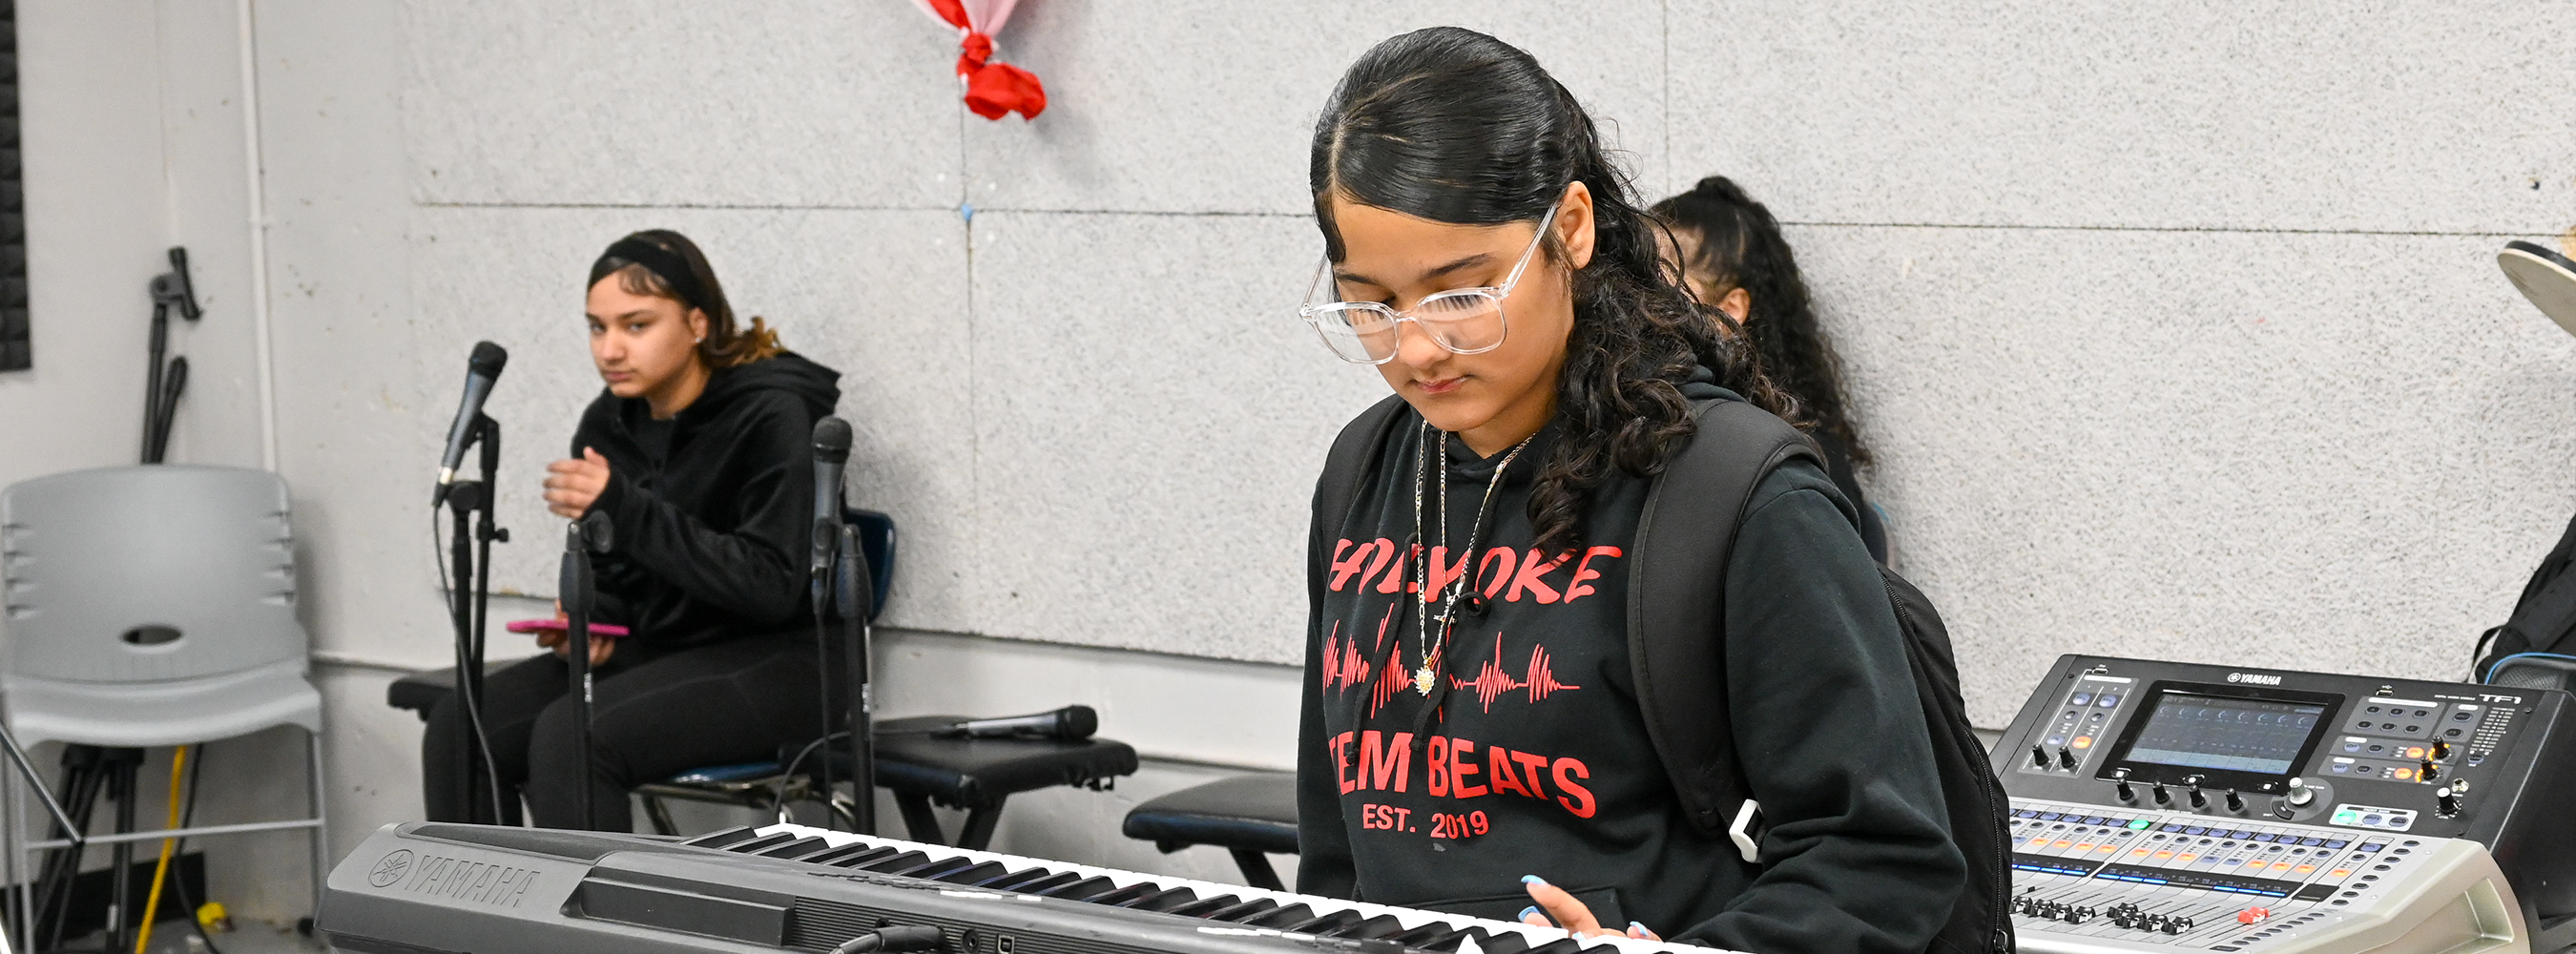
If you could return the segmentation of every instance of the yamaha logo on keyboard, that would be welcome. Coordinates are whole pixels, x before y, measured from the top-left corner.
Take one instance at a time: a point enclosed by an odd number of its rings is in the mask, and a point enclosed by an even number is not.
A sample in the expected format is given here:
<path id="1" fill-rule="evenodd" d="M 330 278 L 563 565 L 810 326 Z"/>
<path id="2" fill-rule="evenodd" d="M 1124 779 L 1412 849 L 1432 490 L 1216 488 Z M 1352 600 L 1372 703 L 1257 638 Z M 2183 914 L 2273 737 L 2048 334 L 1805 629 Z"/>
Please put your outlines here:
<path id="1" fill-rule="evenodd" d="M 2282 677 L 2275 675 L 2230 672 L 2226 680 L 2232 684 L 2250 684 L 2270 686 L 2278 686 L 2283 682 Z"/>
<path id="2" fill-rule="evenodd" d="M 517 907 L 535 881 L 539 872 L 528 868 L 426 854 L 415 860 L 409 850 L 398 850 L 385 856 L 370 873 L 370 884 L 383 888 L 402 880 L 401 890 L 438 897 L 503 907 Z"/>
<path id="3" fill-rule="evenodd" d="M 389 886 L 400 880 L 404 873 L 408 871 L 413 861 L 413 853 L 405 848 L 386 854 L 370 873 L 369 884 L 380 888 Z"/>

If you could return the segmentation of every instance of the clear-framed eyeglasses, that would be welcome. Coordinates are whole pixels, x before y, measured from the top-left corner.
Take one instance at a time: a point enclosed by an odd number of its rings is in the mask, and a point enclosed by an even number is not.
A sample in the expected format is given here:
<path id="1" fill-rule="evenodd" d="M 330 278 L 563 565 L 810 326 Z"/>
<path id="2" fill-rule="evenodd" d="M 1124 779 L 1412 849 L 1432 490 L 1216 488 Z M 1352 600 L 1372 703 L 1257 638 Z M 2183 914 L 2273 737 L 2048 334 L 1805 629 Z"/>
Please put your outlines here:
<path id="1" fill-rule="evenodd" d="M 1550 207 L 1528 247 L 1500 286 L 1453 289 L 1426 297 L 1410 309 L 1399 311 L 1377 302 L 1353 302 L 1321 299 L 1338 297 L 1329 259 L 1322 262 L 1298 315 L 1315 329 L 1336 356 L 1356 364 L 1381 365 L 1393 359 L 1401 342 L 1401 324 L 1411 321 L 1437 345 L 1455 354 L 1477 354 L 1493 350 L 1503 342 L 1508 328 L 1502 304 L 1524 273 L 1550 229 L 1558 208 Z"/>

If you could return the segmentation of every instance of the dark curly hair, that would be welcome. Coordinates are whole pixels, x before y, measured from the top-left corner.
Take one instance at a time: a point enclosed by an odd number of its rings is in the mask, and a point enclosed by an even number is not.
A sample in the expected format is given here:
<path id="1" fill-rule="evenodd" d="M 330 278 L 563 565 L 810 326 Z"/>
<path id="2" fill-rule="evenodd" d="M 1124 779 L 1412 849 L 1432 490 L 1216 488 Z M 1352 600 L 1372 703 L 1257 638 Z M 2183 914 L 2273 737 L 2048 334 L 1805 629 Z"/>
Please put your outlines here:
<path id="1" fill-rule="evenodd" d="M 1766 375 L 1792 394 L 1812 419 L 1812 428 L 1839 440 L 1854 466 L 1867 466 L 1874 460 L 1851 414 L 1840 357 L 1816 316 L 1809 291 L 1773 213 L 1725 176 L 1708 176 L 1689 191 L 1658 202 L 1650 211 L 1677 231 L 1695 234 L 1700 240 L 1696 256 L 1681 267 L 1714 276 L 1719 288 L 1745 288 L 1752 302 L 1745 327 Z"/>
<path id="2" fill-rule="evenodd" d="M 1451 26 L 1409 32 L 1381 42 L 1347 69 L 1318 120 L 1312 145 L 1310 183 L 1328 258 L 1339 263 L 1347 255 L 1330 209 L 1333 198 L 1444 223 L 1483 226 L 1542 219 L 1574 182 L 1585 182 L 1594 203 L 1596 244 L 1592 261 L 1573 274 L 1574 324 L 1557 386 L 1559 435 L 1544 459 L 1527 506 L 1541 552 L 1564 554 L 1581 546 L 1584 505 L 1614 468 L 1639 477 L 1656 475 L 1696 432 L 1696 420 L 1678 386 L 1704 365 L 1721 385 L 1784 417 L 1795 416 L 1795 402 L 1763 376 L 1749 346 L 1702 313 L 1659 263 L 1654 221 L 1634 203 L 1632 188 L 1606 155 L 1591 117 L 1527 52 L 1484 34 Z M 1565 250 L 1551 235 L 1544 244 L 1551 263 L 1569 265 Z"/>

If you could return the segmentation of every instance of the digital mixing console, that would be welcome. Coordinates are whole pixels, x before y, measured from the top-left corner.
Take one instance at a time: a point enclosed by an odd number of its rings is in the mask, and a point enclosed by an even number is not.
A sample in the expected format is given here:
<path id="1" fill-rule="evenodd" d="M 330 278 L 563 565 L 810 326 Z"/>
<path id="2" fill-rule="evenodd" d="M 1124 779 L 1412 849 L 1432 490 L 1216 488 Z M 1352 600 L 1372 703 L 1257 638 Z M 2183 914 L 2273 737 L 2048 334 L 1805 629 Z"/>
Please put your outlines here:
<path id="1" fill-rule="evenodd" d="M 2040 685 L 1993 752 L 1995 768 L 2011 797 L 2012 906 L 2020 950 L 2045 954 L 2212 951 L 2222 954 L 2554 952 L 2576 941 L 2576 727 L 2561 692 L 2066 655 Z"/>

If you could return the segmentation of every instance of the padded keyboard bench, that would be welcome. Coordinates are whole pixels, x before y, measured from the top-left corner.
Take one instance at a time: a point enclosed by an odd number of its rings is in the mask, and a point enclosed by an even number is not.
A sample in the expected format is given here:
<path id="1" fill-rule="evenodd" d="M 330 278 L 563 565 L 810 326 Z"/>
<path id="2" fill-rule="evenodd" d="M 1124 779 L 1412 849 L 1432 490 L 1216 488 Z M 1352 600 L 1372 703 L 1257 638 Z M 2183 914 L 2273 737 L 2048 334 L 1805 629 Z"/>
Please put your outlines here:
<path id="1" fill-rule="evenodd" d="M 1083 741 L 952 738 L 934 737 L 927 732 L 971 717 L 938 715 L 882 720 L 876 723 L 875 782 L 894 793 L 911 841 L 948 845 L 930 807 L 932 803 L 969 812 L 954 846 L 980 850 L 988 846 L 1003 807 L 1010 795 L 1058 786 L 1076 786 L 1100 790 L 1110 787 L 1116 778 L 1135 773 L 1139 757 L 1129 744 L 1094 737 Z M 846 776 L 850 770 L 846 748 L 828 750 L 835 776 Z M 794 746 L 781 754 L 792 757 Z"/>
<path id="2" fill-rule="evenodd" d="M 894 792 L 910 840 L 947 845 L 931 807 L 933 803 L 969 812 L 955 846 L 980 850 L 988 846 L 1001 812 L 1010 795 L 1056 786 L 1109 787 L 1116 777 L 1134 774 L 1139 764 L 1135 750 L 1125 743 L 1096 738 L 1081 741 L 945 738 L 932 737 L 926 731 L 967 718 L 963 716 L 921 716 L 876 722 L 875 783 Z M 388 705 L 417 712 L 425 720 L 431 707 L 452 693 L 453 669 L 414 674 L 398 679 L 387 688 Z M 836 777 L 847 778 L 850 768 L 846 748 L 825 749 Z M 806 746 L 800 742 L 783 747 L 781 763 Z M 738 774 L 753 766 L 728 766 L 724 770 Z"/>
<path id="3" fill-rule="evenodd" d="M 1265 853 L 1296 854 L 1299 849 L 1294 775 L 1286 773 L 1262 773 L 1235 777 L 1191 787 L 1147 801 L 1131 811 L 1124 820 L 1123 831 L 1130 838 L 1153 841 L 1165 854 L 1194 845 L 1211 845 L 1229 849 L 1250 887 L 1284 890 Z"/>

